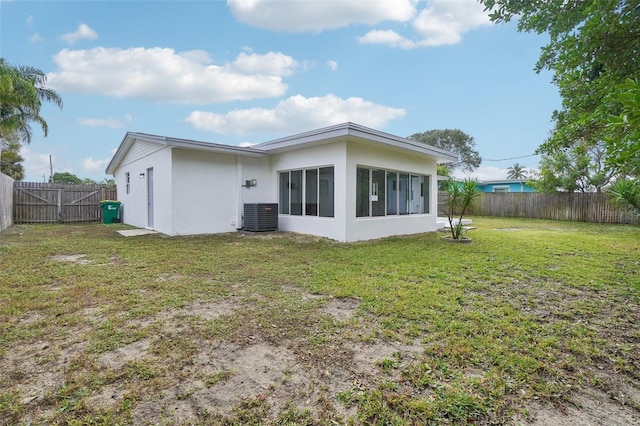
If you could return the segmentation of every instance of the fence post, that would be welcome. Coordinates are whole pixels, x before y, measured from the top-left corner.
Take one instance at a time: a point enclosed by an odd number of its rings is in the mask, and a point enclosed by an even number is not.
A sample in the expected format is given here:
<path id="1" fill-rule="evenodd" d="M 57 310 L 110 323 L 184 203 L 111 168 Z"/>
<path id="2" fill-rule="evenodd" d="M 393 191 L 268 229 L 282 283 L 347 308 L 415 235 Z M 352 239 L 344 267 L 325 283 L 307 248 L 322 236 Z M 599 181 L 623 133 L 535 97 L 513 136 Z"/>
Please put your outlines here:
<path id="1" fill-rule="evenodd" d="M 13 203 L 14 211 L 20 210 L 20 215 L 14 215 L 14 223 L 56 223 L 79 222 L 96 222 L 101 220 L 102 214 L 100 203 L 101 199 L 115 199 L 117 195 L 115 186 L 81 185 L 65 185 L 44 183 L 14 182 Z"/>
<path id="2" fill-rule="evenodd" d="M 61 187 L 57 192 L 58 199 L 57 201 L 58 217 L 58 221 L 62 223 L 63 221 L 62 201 L 63 197 L 63 191 Z"/>
<path id="3" fill-rule="evenodd" d="M 550 194 L 536 192 L 532 193 L 483 193 L 473 213 L 482 216 L 521 217 L 539 219 L 585 221 L 583 222 L 640 224 L 640 218 L 633 213 L 619 210 L 611 203 L 609 195 L 605 193 L 554 193 Z"/>

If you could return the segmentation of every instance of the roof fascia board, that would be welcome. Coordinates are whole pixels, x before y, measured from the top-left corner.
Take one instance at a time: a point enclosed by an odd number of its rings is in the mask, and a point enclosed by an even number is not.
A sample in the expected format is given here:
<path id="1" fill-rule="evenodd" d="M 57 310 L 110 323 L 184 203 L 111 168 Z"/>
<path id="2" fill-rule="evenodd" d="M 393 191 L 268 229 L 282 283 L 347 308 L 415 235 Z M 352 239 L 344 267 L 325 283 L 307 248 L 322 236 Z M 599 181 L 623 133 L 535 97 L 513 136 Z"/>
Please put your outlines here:
<path id="1" fill-rule="evenodd" d="M 270 141 L 256 145 L 255 148 L 263 149 L 269 152 L 278 152 L 290 150 L 302 145 L 311 145 L 329 143 L 340 138 L 345 138 L 348 140 L 355 138 L 414 152 L 423 154 L 443 162 L 454 162 L 458 159 L 456 155 L 438 148 L 405 138 L 396 136 L 349 122 L 340 124 L 319 129 Z"/>
<path id="2" fill-rule="evenodd" d="M 508 179 L 504 180 L 482 180 L 477 182 L 480 184 L 502 184 L 521 183 L 528 183 L 530 179 L 513 179 L 511 180 Z"/>
<path id="3" fill-rule="evenodd" d="M 135 141 L 139 140 L 154 143 L 172 148 L 178 148 L 218 153 L 240 155 L 252 157 L 263 157 L 267 155 L 266 151 L 261 150 L 250 147 L 241 147 L 190 140 L 160 136 L 142 133 L 131 132 L 127 132 L 111 161 L 105 171 L 108 174 L 113 174 Z"/>

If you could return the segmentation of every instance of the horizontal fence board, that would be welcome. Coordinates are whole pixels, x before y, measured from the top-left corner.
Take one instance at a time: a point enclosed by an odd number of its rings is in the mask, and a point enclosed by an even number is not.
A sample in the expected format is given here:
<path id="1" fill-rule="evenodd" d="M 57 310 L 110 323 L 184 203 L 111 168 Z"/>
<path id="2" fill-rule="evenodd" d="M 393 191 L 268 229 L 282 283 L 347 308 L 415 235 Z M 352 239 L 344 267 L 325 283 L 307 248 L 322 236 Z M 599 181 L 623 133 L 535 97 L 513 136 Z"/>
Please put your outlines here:
<path id="1" fill-rule="evenodd" d="M 550 193 L 483 193 L 476 199 L 475 204 L 470 213 L 483 216 L 506 217 L 516 217 L 542 219 L 576 221 L 602 223 L 640 224 L 640 219 L 635 212 L 619 210 L 611 201 L 611 197 L 605 193 Z M 439 206 L 439 213 L 443 214 L 442 208 L 446 206 L 447 192 L 439 192 L 438 202 Z"/>
<path id="2" fill-rule="evenodd" d="M 102 208 L 99 201 L 117 199 L 117 193 L 115 185 L 103 185 L 99 184 L 79 185 L 55 184 L 32 182 L 14 182 L 14 223 L 81 222 L 96 222 L 102 220 Z"/>

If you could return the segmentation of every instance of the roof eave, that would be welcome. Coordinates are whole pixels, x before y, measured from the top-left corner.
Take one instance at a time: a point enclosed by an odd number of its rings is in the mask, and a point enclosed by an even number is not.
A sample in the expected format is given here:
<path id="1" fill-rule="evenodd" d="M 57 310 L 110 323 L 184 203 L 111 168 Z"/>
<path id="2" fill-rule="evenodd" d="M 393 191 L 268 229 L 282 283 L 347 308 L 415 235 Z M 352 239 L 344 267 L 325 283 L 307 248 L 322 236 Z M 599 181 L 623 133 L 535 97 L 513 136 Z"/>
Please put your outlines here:
<path id="1" fill-rule="evenodd" d="M 230 145 L 216 144 L 192 140 L 167 137 L 135 132 L 127 132 L 112 159 L 106 168 L 105 173 L 113 175 L 121 163 L 133 143 L 137 140 L 141 140 L 167 146 L 170 148 L 178 148 L 235 155 L 242 155 L 257 158 L 266 156 L 268 152 L 250 147 L 239 147 Z"/>
<path id="2" fill-rule="evenodd" d="M 282 138 L 262 143 L 255 146 L 256 148 L 263 149 L 271 153 L 286 151 L 301 145 L 310 145 L 322 143 L 327 143 L 340 138 L 357 138 L 391 146 L 410 151 L 421 153 L 444 163 L 453 162 L 458 160 L 457 156 L 441 149 L 405 138 L 400 137 L 386 133 L 350 122 L 344 123 L 319 129 Z"/>

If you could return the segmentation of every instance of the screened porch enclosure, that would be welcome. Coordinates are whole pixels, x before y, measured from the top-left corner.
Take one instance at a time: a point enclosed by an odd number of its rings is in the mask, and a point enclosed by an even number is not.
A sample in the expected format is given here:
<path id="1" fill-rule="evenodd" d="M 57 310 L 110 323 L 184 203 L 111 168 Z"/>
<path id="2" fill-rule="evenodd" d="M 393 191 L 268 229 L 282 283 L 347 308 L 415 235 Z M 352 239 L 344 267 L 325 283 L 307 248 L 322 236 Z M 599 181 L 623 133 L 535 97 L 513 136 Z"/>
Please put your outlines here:
<path id="1" fill-rule="evenodd" d="M 395 215 L 424 214 L 429 213 L 429 199 L 430 177 L 426 175 L 421 175 L 404 172 L 358 167 L 356 175 L 356 217 L 375 217 Z"/>
<path id="2" fill-rule="evenodd" d="M 334 197 L 334 166 L 329 167 L 323 167 L 300 170 L 283 171 L 279 172 L 279 213 L 284 215 L 305 216 L 334 217 L 335 204 Z"/>

